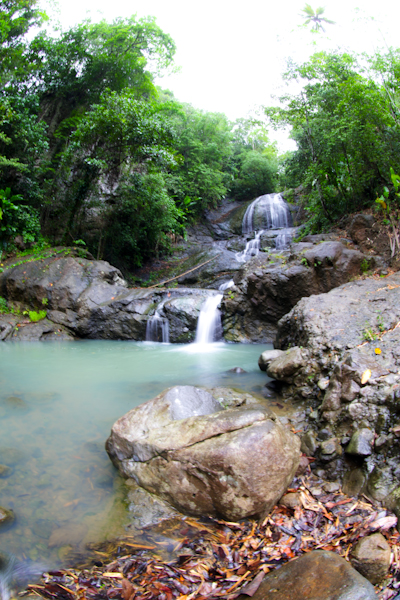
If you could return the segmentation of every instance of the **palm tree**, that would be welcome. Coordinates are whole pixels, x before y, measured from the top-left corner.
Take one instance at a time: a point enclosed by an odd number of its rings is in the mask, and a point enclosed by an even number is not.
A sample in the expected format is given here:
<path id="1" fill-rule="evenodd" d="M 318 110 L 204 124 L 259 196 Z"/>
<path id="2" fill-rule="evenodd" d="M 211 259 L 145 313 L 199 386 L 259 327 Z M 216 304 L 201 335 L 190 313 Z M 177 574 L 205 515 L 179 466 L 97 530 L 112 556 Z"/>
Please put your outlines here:
<path id="1" fill-rule="evenodd" d="M 304 25 L 308 25 L 311 21 L 313 24 L 311 29 L 316 32 L 320 30 L 325 31 L 324 26 L 323 28 L 323 23 L 334 24 L 336 23 L 321 16 L 324 12 L 326 10 L 322 7 L 317 8 L 314 12 L 313 8 L 307 3 L 301 12 L 305 14 L 300 15 L 305 19 Z"/>

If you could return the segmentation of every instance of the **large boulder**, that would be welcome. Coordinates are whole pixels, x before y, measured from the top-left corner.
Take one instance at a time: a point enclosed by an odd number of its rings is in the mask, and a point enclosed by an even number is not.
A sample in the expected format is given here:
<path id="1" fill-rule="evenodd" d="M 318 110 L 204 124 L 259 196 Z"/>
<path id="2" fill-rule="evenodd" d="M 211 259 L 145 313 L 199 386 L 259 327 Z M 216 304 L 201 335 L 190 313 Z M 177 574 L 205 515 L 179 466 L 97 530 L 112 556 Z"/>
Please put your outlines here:
<path id="1" fill-rule="evenodd" d="M 245 264 L 234 277 L 235 286 L 225 292 L 222 307 L 224 314 L 224 337 L 229 341 L 241 342 L 252 341 L 264 342 L 273 341 L 277 330 L 277 324 L 280 318 L 291 310 L 301 298 L 316 294 L 324 293 L 348 281 L 361 273 L 365 266 L 373 266 L 375 259 L 367 256 L 356 250 L 348 248 L 339 241 L 327 241 L 316 245 L 304 242 L 291 245 L 289 249 L 261 254 Z"/>
<path id="2" fill-rule="evenodd" d="M 114 424 L 106 448 L 114 464 L 125 477 L 132 478 L 146 490 L 159 496 L 182 512 L 197 515 L 206 515 L 234 520 L 252 516 L 263 516 L 281 497 L 290 483 L 299 463 L 299 439 L 280 425 L 269 411 L 248 394 L 239 394 L 223 388 L 217 388 L 211 392 L 189 386 L 178 386 L 133 409 Z"/>

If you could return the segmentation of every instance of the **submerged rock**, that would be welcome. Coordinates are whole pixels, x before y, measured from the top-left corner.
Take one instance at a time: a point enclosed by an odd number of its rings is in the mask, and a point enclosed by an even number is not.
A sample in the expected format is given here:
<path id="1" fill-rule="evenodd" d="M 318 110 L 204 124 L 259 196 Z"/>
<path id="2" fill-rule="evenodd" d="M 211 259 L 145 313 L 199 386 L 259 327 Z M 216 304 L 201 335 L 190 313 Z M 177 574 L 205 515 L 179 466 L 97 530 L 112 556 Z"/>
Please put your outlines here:
<path id="1" fill-rule="evenodd" d="M 14 512 L 10 509 L 5 508 L 0 506 L 0 527 L 11 524 L 15 519 L 15 517 Z"/>
<path id="2" fill-rule="evenodd" d="M 157 495 L 182 512 L 197 515 L 206 515 L 234 520 L 252 516 L 263 516 L 278 500 L 291 482 L 299 462 L 299 439 L 280 425 L 269 411 L 248 394 L 240 394 L 220 388 L 211 392 L 189 386 L 178 386 L 167 391 L 127 413 L 114 424 L 106 448 L 112 461 L 125 477 L 132 478 L 146 490 Z"/>

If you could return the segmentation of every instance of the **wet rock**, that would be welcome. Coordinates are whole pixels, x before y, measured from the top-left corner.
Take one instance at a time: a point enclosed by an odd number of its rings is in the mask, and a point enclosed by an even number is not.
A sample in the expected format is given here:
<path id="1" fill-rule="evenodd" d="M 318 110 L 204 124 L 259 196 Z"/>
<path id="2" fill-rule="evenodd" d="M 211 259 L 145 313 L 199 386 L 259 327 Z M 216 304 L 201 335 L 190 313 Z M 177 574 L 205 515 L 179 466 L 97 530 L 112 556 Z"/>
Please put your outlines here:
<path id="1" fill-rule="evenodd" d="M 347 495 L 351 497 L 356 496 L 361 493 L 363 489 L 366 482 L 366 477 L 363 471 L 358 468 L 356 468 L 346 472 L 343 481 L 343 492 Z"/>
<path id="2" fill-rule="evenodd" d="M 317 441 L 315 433 L 311 429 L 302 436 L 301 441 L 301 451 L 308 456 L 313 457 L 319 445 Z"/>
<path id="3" fill-rule="evenodd" d="M 295 492 L 291 492 L 286 494 L 280 499 L 279 504 L 280 504 L 288 508 L 294 509 L 299 506 L 300 506 L 300 495 Z"/>
<path id="4" fill-rule="evenodd" d="M 265 371 L 266 371 L 270 363 L 277 358 L 279 358 L 284 352 L 280 350 L 267 350 L 262 353 L 259 358 L 258 363 L 260 370 Z"/>
<path id="5" fill-rule="evenodd" d="M 5 478 L 11 475 L 12 471 L 13 470 L 9 467 L 5 465 L 0 464 L 0 478 Z"/>
<path id="6" fill-rule="evenodd" d="M 215 394 L 189 386 L 179 386 L 163 393 L 154 399 L 132 410 L 114 424 L 106 448 L 114 464 L 125 477 L 133 478 L 146 490 L 157 495 L 182 512 L 197 515 L 219 516 L 229 520 L 235 520 L 251 516 L 262 516 L 276 503 L 290 483 L 299 463 L 299 439 L 281 426 L 269 411 L 248 394 L 239 394 L 231 390 L 218 389 Z M 235 400 L 243 405 L 237 408 L 228 408 Z"/>
<path id="7" fill-rule="evenodd" d="M 384 501 L 395 488 L 397 483 L 390 468 L 391 467 L 382 467 L 376 466 L 368 479 L 367 490 L 371 497 L 375 500 L 380 501 Z"/>
<path id="8" fill-rule="evenodd" d="M 295 347 L 288 350 L 275 359 L 271 361 L 267 369 L 267 375 L 270 377 L 279 381 L 290 381 L 299 369 L 305 365 L 305 360 L 301 348 Z"/>
<path id="9" fill-rule="evenodd" d="M 230 341 L 253 341 L 263 342 L 272 341 L 275 336 L 277 322 L 286 314 L 304 297 L 324 293 L 348 281 L 353 277 L 361 273 L 361 264 L 365 257 L 361 252 L 347 248 L 339 242 L 327 241 L 315 246 L 305 243 L 292 244 L 290 249 L 279 253 L 262 253 L 243 266 L 234 277 L 236 292 L 231 297 L 225 294 L 222 305 L 224 316 L 224 328 L 225 338 Z"/>
<path id="10" fill-rule="evenodd" d="M 130 527 L 139 530 L 151 526 L 158 525 L 161 521 L 170 519 L 181 515 L 172 506 L 155 495 L 150 493 L 136 484 L 133 480 L 128 480 L 129 490 L 128 494 L 129 508 L 129 515 Z"/>
<path id="11" fill-rule="evenodd" d="M 348 445 L 345 450 L 347 454 L 365 457 L 371 455 L 373 451 L 372 448 L 372 443 L 374 439 L 374 432 L 367 428 L 363 428 L 354 432 Z"/>
<path id="12" fill-rule="evenodd" d="M 48 541 L 49 548 L 56 547 L 70 546 L 75 547 L 79 545 L 83 540 L 87 532 L 87 526 L 81 523 L 78 524 L 74 523 L 70 523 L 65 526 L 59 527 L 53 530 Z"/>
<path id="13" fill-rule="evenodd" d="M 10 509 L 5 508 L 0 506 L 0 528 L 4 528 L 3 527 L 11 524 L 15 519 L 15 517 L 14 512 Z"/>
<path id="14" fill-rule="evenodd" d="M 353 567 L 374 585 L 379 584 L 385 577 L 389 571 L 391 560 L 391 552 L 390 547 L 383 535 L 379 533 L 375 533 L 364 538 L 358 541 L 351 553 L 350 561 Z"/>
<path id="15" fill-rule="evenodd" d="M 0 447 L 0 462 L 8 466 L 13 466 L 21 462 L 25 459 L 25 455 L 23 451 L 17 448 L 7 447 Z"/>
<path id="16" fill-rule="evenodd" d="M 252 596 L 253 600 L 264 600 L 270 598 L 276 600 L 323 600 L 377 600 L 378 597 L 375 592 L 373 585 L 359 573 L 345 560 L 333 552 L 323 551 L 318 550 L 305 554 L 299 558 L 286 564 L 282 567 L 273 571 L 265 577 L 256 593 Z M 240 595 L 238 599 L 243 600 L 248 596 Z"/>
<path id="17" fill-rule="evenodd" d="M 342 448 L 338 438 L 334 437 L 324 441 L 320 445 L 320 449 L 321 459 L 325 461 L 331 460 L 342 454 Z"/>
<path id="18" fill-rule="evenodd" d="M 233 368 L 228 370 L 229 373 L 242 374 L 246 373 L 248 372 L 240 367 L 235 367 Z"/>

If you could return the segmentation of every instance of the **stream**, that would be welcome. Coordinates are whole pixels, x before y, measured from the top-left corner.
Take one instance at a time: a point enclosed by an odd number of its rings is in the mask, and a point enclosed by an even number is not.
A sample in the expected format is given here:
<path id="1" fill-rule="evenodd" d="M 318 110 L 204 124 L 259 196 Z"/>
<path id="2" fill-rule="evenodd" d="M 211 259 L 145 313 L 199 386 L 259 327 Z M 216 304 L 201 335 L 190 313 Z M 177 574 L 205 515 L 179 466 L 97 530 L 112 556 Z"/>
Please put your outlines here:
<path id="1" fill-rule="evenodd" d="M 268 378 L 258 367 L 258 356 L 271 345 L 234 345 L 221 342 L 207 345 L 175 345 L 145 342 L 108 341 L 65 342 L 0 344 L 0 465 L 9 466 L 5 476 L 0 477 L 0 505 L 13 510 L 16 517 L 11 527 L 0 529 L 0 549 L 14 554 L 21 559 L 44 560 L 51 564 L 58 565 L 71 549 L 89 542 L 97 542 L 122 532 L 126 517 L 123 483 L 113 467 L 104 449 L 104 444 L 115 420 L 137 405 L 152 398 L 165 389 L 176 384 L 235 387 L 254 393 L 260 393 Z M 247 370 L 245 374 L 227 373 L 236 366 Z"/>

